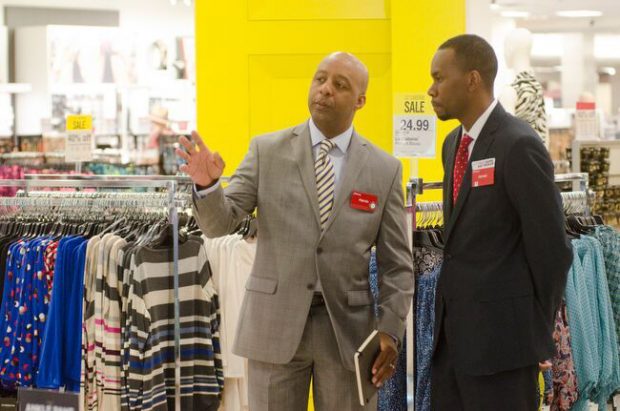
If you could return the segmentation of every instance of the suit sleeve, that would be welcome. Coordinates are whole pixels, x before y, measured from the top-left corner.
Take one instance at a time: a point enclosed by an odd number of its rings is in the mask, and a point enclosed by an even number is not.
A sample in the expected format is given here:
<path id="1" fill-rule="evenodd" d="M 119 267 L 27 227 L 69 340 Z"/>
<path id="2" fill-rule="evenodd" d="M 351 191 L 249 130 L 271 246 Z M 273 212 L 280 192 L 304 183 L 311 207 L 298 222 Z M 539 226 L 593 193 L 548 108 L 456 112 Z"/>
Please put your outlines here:
<path id="1" fill-rule="evenodd" d="M 251 141 L 248 153 L 231 178 L 229 185 L 224 190 L 220 184 L 216 190 L 201 198 L 194 194 L 194 213 L 199 226 L 208 238 L 220 237 L 229 234 L 238 226 L 245 217 L 253 212 L 256 207 L 257 201 L 258 173 L 258 145 L 256 139 Z"/>
<path id="2" fill-rule="evenodd" d="M 565 231 L 561 196 L 554 180 L 554 169 L 548 153 L 540 141 L 534 138 L 520 138 L 509 150 L 505 164 L 505 182 L 508 195 L 519 216 L 526 256 L 537 301 L 543 310 L 550 333 L 553 327 L 556 312 L 565 289 L 567 275 L 572 259 L 572 248 Z"/>
<path id="3" fill-rule="evenodd" d="M 413 261 L 408 241 L 407 224 L 402 188 L 402 168 L 399 162 L 384 210 L 376 244 L 379 287 L 379 309 L 378 330 L 389 334 L 398 338 L 401 343 L 405 331 L 406 319 L 412 302 L 414 282 L 413 271 Z"/>

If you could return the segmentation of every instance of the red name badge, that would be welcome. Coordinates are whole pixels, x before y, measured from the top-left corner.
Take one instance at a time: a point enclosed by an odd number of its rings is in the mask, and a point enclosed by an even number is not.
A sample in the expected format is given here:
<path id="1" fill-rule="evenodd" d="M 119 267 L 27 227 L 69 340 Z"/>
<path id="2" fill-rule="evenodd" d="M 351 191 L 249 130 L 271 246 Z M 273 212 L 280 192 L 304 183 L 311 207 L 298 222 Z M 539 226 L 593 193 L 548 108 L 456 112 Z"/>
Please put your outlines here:
<path id="1" fill-rule="evenodd" d="M 494 183 L 495 158 L 489 158 L 491 159 L 486 159 L 472 162 L 472 187 L 479 187 L 493 185 Z"/>
<path id="2" fill-rule="evenodd" d="M 350 207 L 356 209 L 368 212 L 374 212 L 378 204 L 378 197 L 372 194 L 364 193 L 353 191 L 351 197 Z"/>

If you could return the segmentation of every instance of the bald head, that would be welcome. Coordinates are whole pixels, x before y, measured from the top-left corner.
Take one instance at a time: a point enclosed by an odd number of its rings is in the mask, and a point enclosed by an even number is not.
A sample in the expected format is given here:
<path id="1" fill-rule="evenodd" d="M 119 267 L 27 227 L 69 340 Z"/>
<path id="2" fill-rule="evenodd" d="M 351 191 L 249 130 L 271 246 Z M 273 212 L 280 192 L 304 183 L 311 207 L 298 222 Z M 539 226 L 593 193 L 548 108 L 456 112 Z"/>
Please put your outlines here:
<path id="1" fill-rule="evenodd" d="M 344 52 L 334 52 L 325 57 L 318 66 L 311 85 L 308 101 L 310 111 L 314 122 L 326 137 L 330 138 L 341 133 L 351 126 L 356 111 L 365 105 L 368 82 L 368 71 L 365 65 L 354 55 Z"/>
<path id="2" fill-rule="evenodd" d="M 369 78 L 369 73 L 365 64 L 354 55 L 347 52 L 337 51 L 331 53 L 323 59 L 319 65 L 319 67 L 329 61 L 334 61 L 336 60 L 341 61 L 352 69 L 352 73 L 357 77 L 356 79 L 358 82 L 361 93 L 365 94 L 367 90 Z"/>

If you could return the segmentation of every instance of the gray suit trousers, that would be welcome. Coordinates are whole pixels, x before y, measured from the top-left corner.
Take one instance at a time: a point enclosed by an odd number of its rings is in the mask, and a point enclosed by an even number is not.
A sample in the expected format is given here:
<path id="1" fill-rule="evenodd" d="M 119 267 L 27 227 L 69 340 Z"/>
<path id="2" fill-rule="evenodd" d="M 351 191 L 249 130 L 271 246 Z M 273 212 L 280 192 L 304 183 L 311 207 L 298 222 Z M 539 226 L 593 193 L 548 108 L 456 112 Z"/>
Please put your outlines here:
<path id="1" fill-rule="evenodd" d="M 249 411 L 307 411 L 310 382 L 312 377 L 314 407 L 316 411 L 368 411 L 377 409 L 377 396 L 365 407 L 359 405 L 355 373 L 344 368 L 331 322 L 326 307 L 321 305 L 311 307 L 300 345 L 291 362 L 281 365 L 249 360 Z"/>

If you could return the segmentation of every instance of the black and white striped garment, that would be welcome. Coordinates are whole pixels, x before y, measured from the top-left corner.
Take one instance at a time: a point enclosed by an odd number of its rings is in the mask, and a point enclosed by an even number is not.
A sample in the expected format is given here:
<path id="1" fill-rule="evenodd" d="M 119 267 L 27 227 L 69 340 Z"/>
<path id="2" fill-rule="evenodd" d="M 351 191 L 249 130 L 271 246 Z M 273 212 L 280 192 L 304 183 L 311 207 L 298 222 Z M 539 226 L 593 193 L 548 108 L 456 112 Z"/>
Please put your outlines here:
<path id="1" fill-rule="evenodd" d="M 517 95 L 517 99 L 515 107 L 515 116 L 527 122 L 538 134 L 546 146 L 548 145 L 548 127 L 542 86 L 530 71 L 521 71 L 515 78 L 511 85 L 515 90 Z"/>
<path id="2" fill-rule="evenodd" d="M 129 408 L 138 410 L 173 410 L 175 387 L 174 327 L 174 298 L 172 268 L 172 253 L 170 249 L 155 249 L 140 247 L 135 254 L 135 268 L 132 281 L 132 289 L 129 295 L 129 364 L 128 368 Z M 221 354 L 219 343 L 219 303 L 211 277 L 211 272 L 202 240 L 193 236 L 179 247 L 179 291 L 181 342 L 181 409 L 185 411 L 200 410 L 218 410 L 224 381 Z"/>

